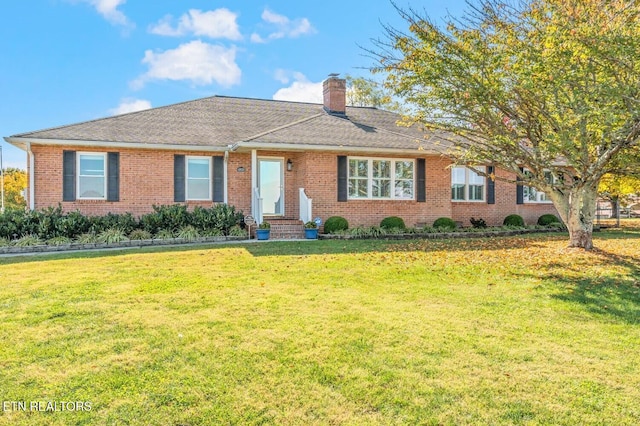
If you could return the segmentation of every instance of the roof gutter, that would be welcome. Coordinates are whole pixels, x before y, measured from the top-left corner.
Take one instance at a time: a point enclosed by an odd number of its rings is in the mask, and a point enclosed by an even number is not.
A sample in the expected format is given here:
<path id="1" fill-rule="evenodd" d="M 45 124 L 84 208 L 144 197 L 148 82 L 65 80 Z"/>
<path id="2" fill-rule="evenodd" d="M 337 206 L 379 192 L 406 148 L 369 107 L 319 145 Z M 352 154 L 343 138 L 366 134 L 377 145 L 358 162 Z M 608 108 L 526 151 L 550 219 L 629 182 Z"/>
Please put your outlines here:
<path id="1" fill-rule="evenodd" d="M 34 211 L 35 207 L 35 190 L 34 186 L 35 182 L 35 175 L 34 171 L 35 163 L 34 155 L 31 149 L 31 145 L 28 141 L 26 144 L 26 150 L 28 154 L 29 167 L 29 171 L 28 175 L 29 179 L 29 209 Z"/>
<path id="2" fill-rule="evenodd" d="M 334 146 L 330 145 L 279 143 L 243 142 L 239 142 L 233 145 L 239 147 L 231 151 L 234 151 L 240 148 L 252 149 L 273 150 L 300 151 L 351 152 L 366 153 L 410 154 L 414 155 L 417 153 L 438 155 L 443 153 L 432 149 L 429 150 L 422 148 L 418 142 L 415 148 L 386 148 L 364 147 L 358 147 L 338 145 Z"/>
<path id="3" fill-rule="evenodd" d="M 5 137 L 4 139 L 9 143 L 21 149 L 25 150 L 25 146 L 36 145 L 76 146 L 83 146 L 107 148 L 141 149 L 160 150 L 183 151 L 225 152 L 229 148 L 222 146 L 208 146 L 168 144 L 162 144 L 131 142 L 90 141 L 84 140 L 71 140 L 49 139 L 14 137 Z"/>

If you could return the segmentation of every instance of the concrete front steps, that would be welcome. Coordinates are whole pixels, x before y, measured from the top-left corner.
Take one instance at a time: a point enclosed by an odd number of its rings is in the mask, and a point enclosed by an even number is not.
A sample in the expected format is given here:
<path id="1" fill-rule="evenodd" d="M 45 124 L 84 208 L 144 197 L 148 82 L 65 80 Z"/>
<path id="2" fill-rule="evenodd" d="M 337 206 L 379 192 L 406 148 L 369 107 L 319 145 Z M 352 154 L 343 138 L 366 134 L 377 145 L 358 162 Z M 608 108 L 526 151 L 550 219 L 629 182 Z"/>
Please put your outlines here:
<path id="1" fill-rule="evenodd" d="M 305 237 L 304 232 L 304 225 L 302 221 L 294 219 L 270 218 L 264 218 L 264 221 L 269 223 L 271 226 L 270 239 L 302 239 Z"/>

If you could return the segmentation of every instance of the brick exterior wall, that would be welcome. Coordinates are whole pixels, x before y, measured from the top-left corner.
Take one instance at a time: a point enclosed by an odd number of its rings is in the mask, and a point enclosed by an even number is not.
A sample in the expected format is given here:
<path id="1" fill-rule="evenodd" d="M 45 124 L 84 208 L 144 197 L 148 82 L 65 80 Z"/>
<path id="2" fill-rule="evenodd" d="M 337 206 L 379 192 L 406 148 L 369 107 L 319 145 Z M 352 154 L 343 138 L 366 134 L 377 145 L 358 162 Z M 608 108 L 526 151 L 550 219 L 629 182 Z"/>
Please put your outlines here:
<path id="1" fill-rule="evenodd" d="M 109 213 L 121 213 L 130 212 L 136 216 L 151 212 L 153 205 L 173 204 L 173 180 L 174 152 L 166 151 L 93 148 L 64 146 L 32 146 L 35 160 L 35 209 L 40 209 L 61 204 L 64 211 L 79 211 L 88 215 L 103 215 Z M 62 202 L 63 163 L 62 156 L 64 150 L 74 150 L 78 152 L 120 152 L 120 181 L 119 202 L 113 202 L 102 200 L 78 200 L 67 202 Z M 193 206 L 198 205 L 211 207 L 214 203 L 206 201 L 188 201 L 186 205 Z M 192 151 L 194 152 L 179 152 L 185 155 L 196 155 L 211 156 L 215 154 Z"/>
<path id="2" fill-rule="evenodd" d="M 332 152 L 292 152 L 258 151 L 258 157 L 281 157 L 285 164 L 285 218 L 299 219 L 299 188 L 305 188 L 307 196 L 313 199 L 313 217 L 319 216 L 323 221 L 331 216 L 338 215 L 347 218 L 351 226 L 364 225 L 378 225 L 383 218 L 392 215 L 402 217 L 407 225 L 430 224 L 439 217 L 450 217 L 468 226 L 470 217 L 482 218 L 490 225 L 500 225 L 506 215 L 514 213 L 520 214 L 528 224 L 535 223 L 540 215 L 547 213 L 557 213 L 551 204 L 516 204 L 516 185 L 496 180 L 496 203 L 492 205 L 482 202 L 451 202 L 451 173 L 447 167 L 451 162 L 439 156 L 422 156 L 426 161 L 426 202 L 407 200 L 349 200 L 345 202 L 337 202 L 337 156 L 345 153 Z M 60 204 L 65 211 L 79 210 L 85 214 L 96 215 L 130 212 L 138 216 L 152 211 L 152 205 L 173 204 L 173 169 L 175 152 L 169 151 L 121 149 L 88 149 L 84 147 L 32 146 L 35 158 L 35 208 L 39 209 Z M 79 152 L 120 152 L 120 201 L 114 202 L 99 200 L 78 200 L 70 202 L 62 202 L 62 150 L 75 150 Z M 251 213 L 252 174 L 251 153 L 233 152 L 229 154 L 227 187 L 229 203 L 247 214 Z M 187 201 L 186 205 L 210 207 L 214 203 L 207 201 Z M 192 151 L 179 154 L 208 156 L 222 155 Z M 286 162 L 290 159 L 294 165 L 291 171 L 286 171 Z M 497 170 L 497 176 L 508 177 L 506 172 Z M 394 158 L 390 156 L 372 155 L 367 157 Z M 397 158 L 408 158 L 404 155 Z"/>
<path id="3" fill-rule="evenodd" d="M 463 226 L 471 226 L 470 219 L 471 217 L 484 219 L 489 226 L 502 225 L 504 218 L 511 214 L 517 214 L 523 217 L 526 224 L 536 224 L 539 217 L 543 214 L 549 213 L 557 215 L 557 212 L 551 203 L 538 203 L 516 204 L 516 185 L 512 183 L 501 180 L 499 178 L 515 180 L 515 176 L 510 173 L 503 170 L 497 169 L 495 172 L 497 178 L 495 182 L 495 204 L 487 204 L 486 201 L 482 202 L 469 202 L 451 201 L 452 207 L 452 213 L 451 217 L 458 222 L 462 222 Z"/>

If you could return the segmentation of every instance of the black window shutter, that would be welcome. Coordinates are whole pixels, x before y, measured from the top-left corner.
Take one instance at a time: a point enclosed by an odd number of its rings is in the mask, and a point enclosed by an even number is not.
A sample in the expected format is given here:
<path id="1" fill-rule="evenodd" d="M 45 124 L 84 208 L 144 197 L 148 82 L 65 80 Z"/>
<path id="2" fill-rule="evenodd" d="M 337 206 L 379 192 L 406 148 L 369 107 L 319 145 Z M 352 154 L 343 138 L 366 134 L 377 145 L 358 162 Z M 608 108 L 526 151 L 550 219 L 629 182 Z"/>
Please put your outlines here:
<path id="1" fill-rule="evenodd" d="M 495 174 L 495 167 L 493 166 L 488 166 L 487 169 L 487 203 L 490 204 L 495 204 L 495 180 L 490 177 Z"/>
<path id="2" fill-rule="evenodd" d="M 107 155 L 108 159 L 107 182 L 107 201 L 119 201 L 119 152 L 109 152 Z"/>
<path id="3" fill-rule="evenodd" d="M 337 180 L 338 202 L 343 202 L 347 201 L 348 197 L 348 179 L 347 175 L 348 173 L 348 164 L 346 156 L 337 156 L 337 167 L 338 171 L 337 176 Z"/>
<path id="4" fill-rule="evenodd" d="M 64 150 L 63 153 L 63 201 L 75 201 L 76 197 L 75 193 L 76 191 L 76 152 Z"/>
<path id="5" fill-rule="evenodd" d="M 523 184 L 517 184 L 516 191 L 516 204 L 524 204 L 524 189 L 522 185 Z M 516 182 L 520 182 L 523 180 L 518 176 L 516 180 L 518 181 Z M 520 168 L 520 172 L 524 172 L 524 168 Z"/>
<path id="6" fill-rule="evenodd" d="M 426 172 L 425 159 L 420 157 L 417 161 L 417 202 L 426 202 Z"/>
<path id="7" fill-rule="evenodd" d="M 212 173 L 213 181 L 213 195 L 212 202 L 224 202 L 224 156 L 214 156 L 212 159 L 213 169 Z"/>
<path id="8" fill-rule="evenodd" d="M 185 186 L 185 155 L 174 155 L 174 202 L 184 202 L 186 197 L 185 196 L 186 189 Z"/>

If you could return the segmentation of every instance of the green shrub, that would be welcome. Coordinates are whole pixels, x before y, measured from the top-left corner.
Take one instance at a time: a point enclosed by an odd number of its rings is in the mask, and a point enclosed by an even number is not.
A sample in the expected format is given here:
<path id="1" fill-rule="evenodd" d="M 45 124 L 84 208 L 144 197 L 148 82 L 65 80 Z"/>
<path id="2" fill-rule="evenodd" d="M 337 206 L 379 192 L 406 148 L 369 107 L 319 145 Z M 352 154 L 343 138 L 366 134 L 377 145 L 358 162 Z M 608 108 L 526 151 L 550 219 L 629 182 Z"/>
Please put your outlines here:
<path id="1" fill-rule="evenodd" d="M 115 227 L 116 228 L 112 228 L 106 229 L 97 235 L 97 241 L 101 243 L 114 243 L 128 241 L 127 234 L 123 229 Z"/>
<path id="2" fill-rule="evenodd" d="M 78 243 L 87 244 L 94 243 L 98 242 L 98 239 L 95 233 L 87 232 L 89 233 L 84 233 L 75 238 Z"/>
<path id="3" fill-rule="evenodd" d="M 185 205 L 177 204 L 171 205 L 163 205 L 159 206 L 153 205 L 154 212 L 144 215 L 140 219 L 140 224 L 141 228 L 153 234 L 157 234 L 161 229 L 165 229 L 175 231 L 186 226 L 191 225 L 192 215 L 187 211 L 187 207 Z"/>
<path id="4" fill-rule="evenodd" d="M 4 237 L 0 237 L 0 247 L 5 247 L 10 245 L 10 241 L 9 239 Z"/>
<path id="5" fill-rule="evenodd" d="M 525 226 L 524 219 L 519 215 L 515 214 L 511 214 L 504 218 L 503 225 L 508 226 L 520 227 L 524 227 Z"/>
<path id="6" fill-rule="evenodd" d="M 170 230 L 165 229 L 161 229 L 155 234 L 155 238 L 164 240 L 174 238 L 174 232 Z"/>
<path id="7" fill-rule="evenodd" d="M 224 236 L 224 234 L 220 229 L 212 228 L 201 232 L 201 235 L 207 237 L 215 237 Z"/>
<path id="8" fill-rule="evenodd" d="M 43 244 L 43 242 L 37 235 L 33 234 L 27 234 L 14 241 L 13 244 L 18 247 L 25 247 L 38 245 Z"/>
<path id="9" fill-rule="evenodd" d="M 391 216 L 383 219 L 380 224 L 380 228 L 389 229 L 395 228 L 404 229 L 406 228 L 405 224 L 402 218 L 395 216 Z"/>
<path id="10" fill-rule="evenodd" d="M 336 233 L 338 231 L 343 231 L 349 228 L 348 222 L 345 218 L 338 216 L 332 216 L 325 221 L 324 228 L 324 232 L 328 234 Z"/>
<path id="11" fill-rule="evenodd" d="M 61 235 L 71 239 L 75 238 L 80 235 L 89 232 L 92 223 L 90 218 L 77 211 L 67 213 L 65 216 L 60 218 L 60 222 L 58 229 L 61 233 Z"/>
<path id="12" fill-rule="evenodd" d="M 384 236 L 388 234 L 388 230 L 386 228 L 373 226 L 369 228 L 368 229 L 368 235 L 374 238 L 378 238 Z M 391 228 L 394 229 L 399 229 L 397 228 Z"/>
<path id="13" fill-rule="evenodd" d="M 5 238 L 10 240 L 18 236 L 23 234 L 20 224 L 25 221 L 26 213 L 24 210 L 7 209 L 4 213 L 0 214 L 0 238 Z"/>
<path id="14" fill-rule="evenodd" d="M 228 235 L 230 236 L 241 237 L 247 237 L 247 231 L 242 228 L 238 225 L 235 225 L 229 229 Z"/>
<path id="15" fill-rule="evenodd" d="M 371 233 L 371 228 L 367 228 L 363 226 L 358 226 L 349 230 L 350 235 L 351 235 L 357 238 L 363 238 L 371 236 L 372 232 Z"/>
<path id="16" fill-rule="evenodd" d="M 129 239 L 132 240 L 147 240 L 152 238 L 152 236 L 148 231 L 141 229 L 134 229 L 129 235 Z"/>
<path id="17" fill-rule="evenodd" d="M 472 224 L 473 228 L 482 229 L 487 228 L 487 225 L 484 219 L 481 218 L 477 219 L 476 219 L 472 217 L 470 219 L 470 223 Z"/>
<path id="18" fill-rule="evenodd" d="M 73 241 L 69 238 L 64 236 L 57 236 L 59 237 L 54 237 L 47 240 L 45 244 L 52 246 L 58 246 L 66 244 L 69 244 Z"/>
<path id="19" fill-rule="evenodd" d="M 552 214 L 543 214 L 538 218 L 537 223 L 538 225 L 545 226 L 549 225 L 553 223 L 561 223 L 561 220 L 556 216 Z"/>
<path id="20" fill-rule="evenodd" d="M 203 233 L 212 229 L 216 229 L 220 231 L 224 234 L 227 234 L 232 227 L 240 223 L 243 218 L 243 213 L 240 211 L 236 211 L 235 207 L 227 204 L 217 204 L 211 208 L 203 208 L 199 206 L 195 207 L 191 214 L 190 224 Z"/>
<path id="21" fill-rule="evenodd" d="M 457 226 L 454 220 L 450 218 L 445 217 L 441 217 L 441 218 L 436 219 L 433 224 L 433 228 L 438 228 L 455 229 Z"/>
<path id="22" fill-rule="evenodd" d="M 187 240 L 187 241 L 191 241 L 201 236 L 200 235 L 200 234 L 196 228 L 192 225 L 188 225 L 179 229 L 176 235 L 177 238 L 181 238 Z"/>
<path id="23" fill-rule="evenodd" d="M 101 216 L 95 216 L 90 218 L 91 224 L 89 231 L 99 235 L 100 234 L 106 231 L 117 229 L 121 230 L 125 237 L 135 229 L 138 227 L 138 223 L 131 213 L 118 214 L 112 213 L 108 213 L 107 215 Z"/>
<path id="24" fill-rule="evenodd" d="M 387 229 L 385 228 L 381 228 L 389 234 L 394 235 L 409 233 L 409 234 L 414 233 L 415 233 L 415 228 L 391 228 Z"/>

